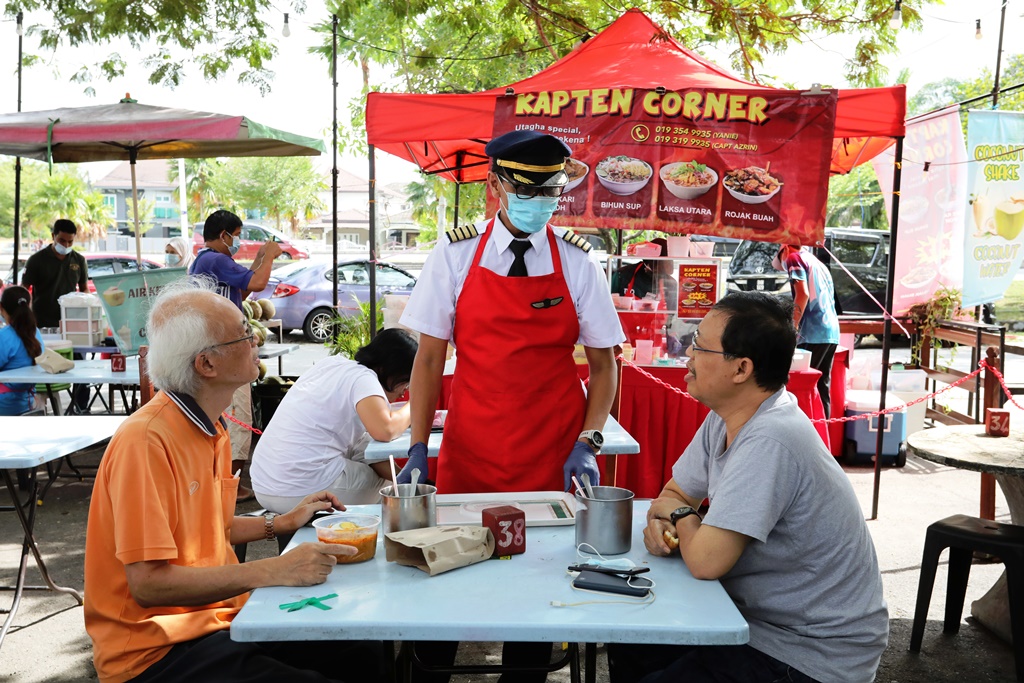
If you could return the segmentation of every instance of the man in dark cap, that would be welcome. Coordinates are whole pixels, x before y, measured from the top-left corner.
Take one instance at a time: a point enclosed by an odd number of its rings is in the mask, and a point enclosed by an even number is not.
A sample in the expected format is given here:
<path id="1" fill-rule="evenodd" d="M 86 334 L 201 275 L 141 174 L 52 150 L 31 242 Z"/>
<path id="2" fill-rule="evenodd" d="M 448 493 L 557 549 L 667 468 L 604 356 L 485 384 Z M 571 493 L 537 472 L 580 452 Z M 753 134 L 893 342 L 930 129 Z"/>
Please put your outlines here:
<path id="1" fill-rule="evenodd" d="M 571 151 L 560 139 L 534 131 L 515 131 L 495 138 L 484 148 L 493 161 L 486 185 L 500 206 L 494 218 L 446 232 L 428 258 L 400 322 L 421 334 L 411 380 L 412 446 L 409 460 L 397 481 L 408 482 L 412 468 L 427 472 L 426 443 L 439 396 L 449 340 L 457 347 L 457 361 L 436 478 L 440 493 L 569 490 L 571 476 L 588 475 L 592 483 L 600 481 L 596 458 L 616 387 L 613 347 L 624 340 L 603 271 L 584 240 L 569 231 L 548 226 L 568 179 L 564 164 Z M 537 649 L 546 662 L 551 644 L 517 644 L 532 651 L 511 653 L 506 643 L 506 662 L 538 663 Z M 589 389 L 584 392 L 572 356 L 576 343 L 584 345 L 590 372 Z M 503 674 L 501 681 L 545 681 L 545 672 Z"/>

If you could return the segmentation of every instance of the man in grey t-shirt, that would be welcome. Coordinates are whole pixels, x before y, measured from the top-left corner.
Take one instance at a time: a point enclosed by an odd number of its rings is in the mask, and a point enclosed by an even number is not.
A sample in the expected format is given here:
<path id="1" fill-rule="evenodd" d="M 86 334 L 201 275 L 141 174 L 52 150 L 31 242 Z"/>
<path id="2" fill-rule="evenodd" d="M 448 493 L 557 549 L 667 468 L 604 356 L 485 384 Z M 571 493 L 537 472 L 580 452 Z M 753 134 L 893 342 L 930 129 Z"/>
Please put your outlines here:
<path id="1" fill-rule="evenodd" d="M 872 681 L 888 639 L 888 617 L 876 555 L 862 512 L 849 481 L 785 387 L 796 337 L 790 310 L 776 298 L 760 292 L 740 292 L 722 299 L 700 324 L 689 351 L 688 392 L 713 410 L 673 468 L 673 477 L 650 508 L 644 542 L 649 552 L 663 557 L 678 551 L 693 577 L 720 581 L 750 625 L 749 645 L 687 647 L 636 645 L 608 645 L 612 683 L 733 680 L 752 681 Z M 711 502 L 703 521 L 696 511 L 705 497 Z"/>

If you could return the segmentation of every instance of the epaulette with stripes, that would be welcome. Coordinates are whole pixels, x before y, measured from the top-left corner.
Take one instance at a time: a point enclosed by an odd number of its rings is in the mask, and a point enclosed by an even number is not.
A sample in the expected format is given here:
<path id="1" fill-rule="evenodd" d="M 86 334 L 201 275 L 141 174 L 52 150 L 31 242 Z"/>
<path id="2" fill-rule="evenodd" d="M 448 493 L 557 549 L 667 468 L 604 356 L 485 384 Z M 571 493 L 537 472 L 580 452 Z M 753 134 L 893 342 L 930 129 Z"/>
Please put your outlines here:
<path id="1" fill-rule="evenodd" d="M 586 253 L 592 250 L 592 246 L 591 243 L 581 236 L 567 230 L 561 237 L 561 239 L 572 245 L 581 249 Z"/>
<path id="2" fill-rule="evenodd" d="M 477 237 L 479 234 L 478 230 L 472 225 L 463 226 L 450 230 L 445 233 L 450 243 L 454 243 L 468 239 Z"/>

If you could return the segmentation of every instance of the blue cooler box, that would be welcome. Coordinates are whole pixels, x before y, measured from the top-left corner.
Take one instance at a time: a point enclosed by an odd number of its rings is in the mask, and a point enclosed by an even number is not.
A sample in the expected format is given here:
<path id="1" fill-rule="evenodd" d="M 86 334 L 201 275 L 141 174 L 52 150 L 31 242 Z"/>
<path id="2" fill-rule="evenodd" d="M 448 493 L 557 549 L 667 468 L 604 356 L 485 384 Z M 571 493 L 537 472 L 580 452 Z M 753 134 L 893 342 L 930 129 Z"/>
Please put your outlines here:
<path id="1" fill-rule="evenodd" d="M 848 461 L 873 458 L 876 448 L 877 434 L 880 422 L 883 430 L 882 451 L 883 457 L 895 459 L 897 466 L 901 466 L 905 463 L 906 409 L 900 411 L 868 419 L 858 420 L 846 423 L 844 454 Z M 846 417 L 852 417 L 877 412 L 880 402 L 880 395 L 878 391 L 856 390 L 849 390 L 846 395 L 847 401 Z M 887 408 L 904 405 L 904 401 L 888 392 L 885 399 Z"/>

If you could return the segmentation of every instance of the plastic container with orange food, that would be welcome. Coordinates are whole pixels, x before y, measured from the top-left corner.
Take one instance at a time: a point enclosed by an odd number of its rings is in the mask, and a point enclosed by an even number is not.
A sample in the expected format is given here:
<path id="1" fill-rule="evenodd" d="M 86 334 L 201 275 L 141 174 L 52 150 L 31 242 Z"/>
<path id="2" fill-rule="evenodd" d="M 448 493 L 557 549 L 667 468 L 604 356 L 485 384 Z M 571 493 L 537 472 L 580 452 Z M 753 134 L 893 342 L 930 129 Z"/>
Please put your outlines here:
<path id="1" fill-rule="evenodd" d="M 351 513 L 341 513 L 322 517 L 313 522 L 319 542 L 354 546 L 358 552 L 354 555 L 338 555 L 337 560 L 338 564 L 356 563 L 372 559 L 375 555 L 380 520 L 379 516 Z"/>

